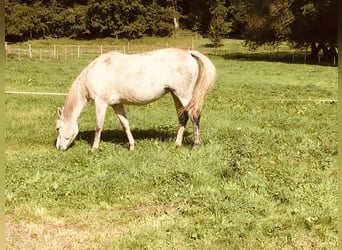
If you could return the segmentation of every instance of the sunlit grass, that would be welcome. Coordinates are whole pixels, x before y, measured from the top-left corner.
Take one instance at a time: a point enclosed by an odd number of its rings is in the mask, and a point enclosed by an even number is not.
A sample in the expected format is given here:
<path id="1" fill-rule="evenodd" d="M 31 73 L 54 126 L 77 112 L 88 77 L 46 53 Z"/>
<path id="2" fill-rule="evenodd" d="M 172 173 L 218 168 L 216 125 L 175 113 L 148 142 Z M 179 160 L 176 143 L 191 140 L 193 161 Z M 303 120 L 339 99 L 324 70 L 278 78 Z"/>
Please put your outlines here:
<path id="1" fill-rule="evenodd" d="M 336 164 L 337 146 L 337 68 L 276 62 L 237 60 L 211 56 L 218 72 L 217 84 L 206 97 L 201 121 L 202 145 L 192 149 L 192 127 L 188 124 L 185 145 L 179 148 L 174 145 L 177 128 L 176 113 L 170 95 L 145 107 L 126 107 L 127 113 L 137 145 L 133 152 L 128 151 L 127 139 L 113 111 L 108 109 L 99 152 L 91 153 L 95 122 L 94 107 L 90 103 L 84 110 L 79 121 L 80 132 L 72 147 L 64 153 L 57 151 L 54 146 L 56 135 L 55 131 L 56 107 L 64 104 L 64 96 L 6 95 L 5 105 L 6 133 L 6 200 L 7 240 L 10 249 L 27 248 L 52 248 L 56 246 L 72 249 L 143 249 L 287 249 L 337 249 L 337 168 Z M 79 61 L 10 61 L 6 63 L 6 90 L 66 92 L 74 79 L 88 62 L 84 59 Z"/>

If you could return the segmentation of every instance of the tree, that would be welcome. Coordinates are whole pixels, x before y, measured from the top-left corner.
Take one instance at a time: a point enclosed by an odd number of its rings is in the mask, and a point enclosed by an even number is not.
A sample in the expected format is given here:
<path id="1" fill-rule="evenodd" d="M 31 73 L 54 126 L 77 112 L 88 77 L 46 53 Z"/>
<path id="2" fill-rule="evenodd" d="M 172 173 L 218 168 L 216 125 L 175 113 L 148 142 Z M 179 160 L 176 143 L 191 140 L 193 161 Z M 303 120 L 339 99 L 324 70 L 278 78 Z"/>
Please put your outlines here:
<path id="1" fill-rule="evenodd" d="M 179 28 L 179 14 L 178 9 L 179 11 L 178 6 L 178 0 L 173 0 L 172 3 L 173 1 L 174 16 L 174 18 L 173 16 L 175 30 L 178 30 Z"/>
<path id="2" fill-rule="evenodd" d="M 189 1 L 188 5 L 187 7 L 189 11 L 187 14 L 188 20 L 187 19 L 188 22 L 186 27 L 191 30 L 199 33 L 203 35 L 207 34 L 211 19 L 210 8 L 210 2 L 206 0 L 197 0 L 193 1 Z"/>
<path id="3" fill-rule="evenodd" d="M 11 4 L 7 6 L 5 12 L 5 35 L 7 40 L 10 41 L 26 40 L 29 39 L 36 38 L 44 34 L 47 29 L 47 26 L 41 22 L 38 12 L 32 7 L 25 4 Z"/>
<path id="4" fill-rule="evenodd" d="M 230 37 L 238 38 L 242 38 L 244 33 L 246 29 L 247 12 L 247 8 L 246 7 L 247 1 L 235 0 L 234 0 L 229 1 L 229 2 L 227 18 L 231 23 L 231 28 Z"/>
<path id="5" fill-rule="evenodd" d="M 152 4 L 150 5 L 158 6 L 159 9 L 164 20 L 173 23 L 173 30 L 176 31 L 180 28 L 180 19 L 182 16 L 182 8 L 183 0 L 153 0 Z M 164 23 L 164 25 L 168 26 L 168 24 Z M 167 13 L 168 17 L 165 17 Z"/>
<path id="6" fill-rule="evenodd" d="M 134 0 L 130 1 L 126 0 L 58 0 L 6 0 L 6 41 L 19 41 L 47 36 L 68 37 L 83 39 L 89 39 L 101 37 L 113 37 L 134 39 L 146 35 L 150 35 L 167 36 L 173 34 L 174 17 L 181 17 L 175 9 L 182 10 L 178 4 L 181 0 L 164 1 L 150 0 Z"/>
<path id="7" fill-rule="evenodd" d="M 144 16 L 146 9 L 139 0 L 132 1 L 124 0 L 118 0 L 114 1 L 108 0 L 100 1 L 90 0 L 88 9 L 86 15 L 86 27 L 92 37 L 122 37 L 131 39 L 140 37 L 146 32 L 146 23 L 144 19 Z"/>
<path id="8" fill-rule="evenodd" d="M 72 38 L 77 39 L 84 39 L 90 36 L 90 32 L 86 25 L 86 15 L 88 7 L 84 5 L 76 5 L 72 8 L 73 10 L 73 22 L 70 28 L 70 32 L 69 36 Z"/>
<path id="9" fill-rule="evenodd" d="M 246 11 L 247 15 L 246 24 L 246 29 L 244 35 L 246 42 L 250 47 L 254 48 L 260 46 L 264 44 L 270 44 L 275 45 L 280 42 L 287 40 L 290 32 L 289 25 L 293 20 L 293 16 L 290 7 L 293 1 L 294 0 L 261 0 L 263 1 L 255 2 L 251 1 L 246 4 Z"/>
<path id="10" fill-rule="evenodd" d="M 227 14 L 228 12 L 228 8 L 224 5 L 225 1 L 219 0 L 215 1 L 212 6 L 210 12 L 212 16 L 210 23 L 209 30 L 209 38 L 212 42 L 215 47 L 219 46 L 222 39 L 223 38 L 227 36 L 231 30 L 231 23 L 226 21 Z"/>
<path id="11" fill-rule="evenodd" d="M 174 27 L 172 24 L 173 17 L 174 13 L 173 14 L 173 9 L 163 7 L 159 5 L 155 2 L 152 3 L 152 4 L 146 7 L 147 8 L 145 16 L 146 22 L 146 34 L 152 36 L 154 35 L 159 36 L 169 36 L 173 33 Z"/>
<path id="12" fill-rule="evenodd" d="M 40 0 L 5 0 L 5 35 L 7 41 L 19 41 L 47 36 L 70 37 L 80 39 L 91 39 L 101 37 L 113 37 L 133 39 L 146 35 L 155 36 L 169 36 L 179 28 L 185 28 L 199 33 L 210 38 L 214 46 L 219 46 L 221 39 L 228 36 L 238 38 L 243 38 L 250 47 L 255 48 L 264 44 L 276 45 L 280 42 L 285 41 L 291 42 L 295 47 L 311 47 L 311 59 L 316 59 L 320 51 L 324 52 L 324 57 L 329 59 L 337 54 L 337 0 L 261 0 L 257 1 L 245 0 L 196 0 L 190 1 L 176 0 Z"/>
<path id="13" fill-rule="evenodd" d="M 330 60 L 334 57 L 337 57 L 337 50 L 336 52 L 338 33 L 337 15 L 338 16 L 337 0 L 314 0 L 308 1 L 300 0 L 296 0 L 292 7 L 292 12 L 294 13 L 295 19 L 290 25 L 291 33 L 289 38 L 297 47 L 302 46 L 306 47 L 310 46 L 311 50 L 311 59 L 316 60 L 320 51 L 323 51 L 325 59 Z"/>
<path id="14" fill-rule="evenodd" d="M 243 33 L 243 37 L 248 45 L 253 48 L 266 44 L 270 44 L 275 45 L 283 41 L 289 41 L 296 47 L 311 47 L 311 58 L 316 60 L 319 51 L 323 50 L 324 57 L 330 60 L 332 57 L 337 55 L 336 46 L 337 48 L 337 0 L 262 0 L 257 2 L 244 0 L 233 0 L 233 6 L 238 4 L 245 8 L 245 15 L 242 15 L 246 29 Z M 244 13 L 242 10 L 240 13 Z"/>

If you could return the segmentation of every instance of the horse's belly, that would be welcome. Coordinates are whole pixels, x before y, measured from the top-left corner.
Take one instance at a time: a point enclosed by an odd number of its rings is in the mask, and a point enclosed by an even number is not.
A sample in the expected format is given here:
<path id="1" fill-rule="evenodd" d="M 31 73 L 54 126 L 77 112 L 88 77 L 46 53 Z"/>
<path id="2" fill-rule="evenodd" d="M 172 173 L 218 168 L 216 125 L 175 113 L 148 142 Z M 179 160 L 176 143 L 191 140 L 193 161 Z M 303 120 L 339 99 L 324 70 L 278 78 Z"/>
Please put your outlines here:
<path id="1" fill-rule="evenodd" d="M 120 104 L 142 105 L 150 103 L 160 98 L 166 94 L 169 90 L 166 88 L 152 88 L 145 86 L 130 88 L 126 85 L 124 88 L 120 89 L 116 88 L 116 89 L 110 97 L 108 102 L 110 105 L 117 104 L 122 103 Z"/>

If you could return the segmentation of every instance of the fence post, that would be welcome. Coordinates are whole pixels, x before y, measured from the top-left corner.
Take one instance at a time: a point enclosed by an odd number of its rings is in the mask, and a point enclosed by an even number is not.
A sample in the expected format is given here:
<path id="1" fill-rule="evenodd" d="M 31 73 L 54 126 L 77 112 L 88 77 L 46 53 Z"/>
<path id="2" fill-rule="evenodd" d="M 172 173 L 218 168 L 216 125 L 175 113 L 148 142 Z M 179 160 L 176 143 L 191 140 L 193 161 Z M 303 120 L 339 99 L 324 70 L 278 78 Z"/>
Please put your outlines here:
<path id="1" fill-rule="evenodd" d="M 296 61 L 295 60 L 295 51 L 293 49 L 292 54 L 292 62 Z"/>
<path id="2" fill-rule="evenodd" d="M 103 45 L 101 43 L 100 48 L 100 53 L 102 56 L 103 52 Z"/>
<path id="3" fill-rule="evenodd" d="M 5 42 L 5 58 L 7 62 L 8 50 L 8 44 L 9 43 Z"/>
<path id="4" fill-rule="evenodd" d="M 270 45 L 269 50 L 269 61 L 273 60 L 272 59 L 272 55 L 271 57 L 272 49 Z"/>
<path id="5" fill-rule="evenodd" d="M 53 58 L 56 59 L 56 53 L 57 55 L 56 50 L 56 45 L 54 45 L 53 54 Z"/>
<path id="6" fill-rule="evenodd" d="M 305 55 L 304 60 L 306 64 L 307 58 L 308 48 L 306 48 L 305 51 Z"/>
<path id="7" fill-rule="evenodd" d="M 29 54 L 31 60 L 32 58 L 32 49 L 31 44 L 28 44 L 29 48 Z"/>

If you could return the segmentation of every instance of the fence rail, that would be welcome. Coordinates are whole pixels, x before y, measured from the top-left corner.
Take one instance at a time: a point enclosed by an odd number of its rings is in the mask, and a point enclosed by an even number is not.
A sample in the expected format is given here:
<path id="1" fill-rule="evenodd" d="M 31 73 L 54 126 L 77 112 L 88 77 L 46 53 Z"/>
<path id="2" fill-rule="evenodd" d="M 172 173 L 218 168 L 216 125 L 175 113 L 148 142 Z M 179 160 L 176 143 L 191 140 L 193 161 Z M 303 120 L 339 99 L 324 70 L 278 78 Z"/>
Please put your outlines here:
<path id="1" fill-rule="evenodd" d="M 116 51 L 124 53 L 128 52 L 126 46 L 101 46 L 71 45 L 54 45 L 40 46 L 35 48 L 29 44 L 26 48 L 24 47 L 18 47 L 9 45 L 5 46 L 6 56 L 6 60 L 11 59 L 16 59 L 21 60 L 25 59 L 38 60 L 49 60 L 72 59 L 81 59 L 85 57 L 93 56 L 97 56 L 108 51 Z"/>
<path id="2" fill-rule="evenodd" d="M 34 47 L 30 44 L 23 45 L 19 46 L 15 44 L 12 45 L 5 42 L 5 60 L 38 60 L 43 61 L 50 60 L 65 60 L 88 59 L 92 59 L 104 53 L 111 51 L 121 52 L 127 54 L 140 53 L 157 49 L 173 47 L 168 44 L 155 46 L 153 46 L 132 44 L 128 43 L 124 45 L 55 45 L 41 45 Z M 267 59 L 271 61 L 278 60 L 297 63 L 306 63 L 308 56 L 308 50 L 289 50 L 281 51 L 268 49 L 268 52 L 256 52 L 245 48 L 242 52 L 241 48 L 236 50 L 229 48 L 215 48 L 205 47 L 195 48 L 193 41 L 192 43 L 184 46 L 177 46 L 177 48 L 189 49 L 193 50 L 195 49 L 205 54 L 225 56 L 228 58 L 239 58 L 262 59 Z M 322 63 L 337 66 L 337 59 L 335 56 L 331 61 Z M 318 56 L 318 63 L 321 63 L 321 56 Z"/>
<path id="3" fill-rule="evenodd" d="M 148 51 L 162 48 L 166 48 L 171 47 L 167 44 L 164 46 L 143 46 L 135 45 L 133 46 L 128 43 L 125 45 L 119 45 L 115 46 L 107 45 L 53 45 L 40 45 L 35 48 L 30 43 L 25 47 L 21 46 L 11 45 L 5 42 L 5 48 L 6 60 L 14 59 L 21 60 L 25 59 L 38 60 L 49 60 L 72 59 L 81 59 L 91 57 L 95 57 L 99 55 L 110 51 L 114 51 L 123 53 L 127 54 L 140 53 Z M 188 46 L 183 46 L 184 49 L 194 49 L 193 45 Z"/>

